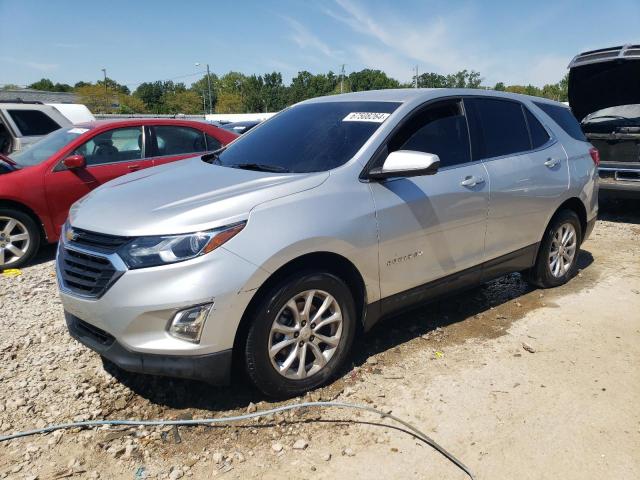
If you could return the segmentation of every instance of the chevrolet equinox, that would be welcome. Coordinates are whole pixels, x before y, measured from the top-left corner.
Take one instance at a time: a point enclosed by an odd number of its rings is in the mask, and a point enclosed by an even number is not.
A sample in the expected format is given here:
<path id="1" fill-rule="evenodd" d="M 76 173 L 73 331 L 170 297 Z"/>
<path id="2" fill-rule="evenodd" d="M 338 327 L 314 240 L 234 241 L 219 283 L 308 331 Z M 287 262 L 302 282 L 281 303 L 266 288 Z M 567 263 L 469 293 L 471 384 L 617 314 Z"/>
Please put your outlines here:
<path id="1" fill-rule="evenodd" d="M 223 383 L 230 381 L 233 362 L 262 392 L 275 397 L 294 396 L 328 382 L 340 372 L 358 332 L 370 329 L 380 318 L 418 303 L 512 272 L 521 272 L 532 284 L 545 288 L 565 284 L 576 272 L 579 247 L 592 230 L 597 214 L 597 151 L 580 136 L 571 135 L 578 123 L 564 105 L 543 99 L 490 91 L 443 89 L 402 89 L 353 93 L 312 99 L 288 108 L 229 145 L 211 154 L 137 172 L 100 186 L 73 205 L 59 243 L 56 271 L 70 335 L 125 370 Z"/>

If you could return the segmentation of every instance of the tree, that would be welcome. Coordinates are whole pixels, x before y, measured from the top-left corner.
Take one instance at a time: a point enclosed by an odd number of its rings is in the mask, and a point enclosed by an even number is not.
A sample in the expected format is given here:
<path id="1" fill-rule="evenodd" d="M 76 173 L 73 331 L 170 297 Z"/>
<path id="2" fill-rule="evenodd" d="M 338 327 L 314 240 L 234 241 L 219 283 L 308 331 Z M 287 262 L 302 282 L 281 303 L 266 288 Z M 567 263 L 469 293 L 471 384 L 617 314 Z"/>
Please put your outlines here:
<path id="1" fill-rule="evenodd" d="M 242 97 L 239 93 L 229 92 L 223 92 L 219 93 L 215 111 L 218 113 L 234 113 L 241 112 L 243 108 L 243 104 Z"/>
<path id="2" fill-rule="evenodd" d="M 4 84 L 1 89 L 2 90 L 12 90 L 21 89 L 21 87 L 19 85 L 10 83 L 8 84 Z"/>
<path id="3" fill-rule="evenodd" d="M 90 86 L 91 84 L 90 82 L 80 81 L 74 85 L 74 89 L 76 89 L 87 86 Z"/>
<path id="4" fill-rule="evenodd" d="M 27 86 L 27 88 L 32 89 L 46 91 L 54 91 L 54 84 L 52 81 L 47 78 L 42 78 L 42 79 Z"/>
<path id="5" fill-rule="evenodd" d="M 75 93 L 78 95 L 80 103 L 85 104 L 92 112 L 99 113 L 113 113 L 113 109 L 112 105 L 119 104 L 118 94 L 114 92 L 108 92 L 105 94 L 104 86 L 90 84 L 75 89 Z"/>
<path id="6" fill-rule="evenodd" d="M 361 91 L 382 89 L 395 88 L 400 87 L 400 83 L 396 80 L 387 76 L 386 73 L 379 70 L 365 69 L 358 72 L 352 72 L 348 77 L 351 91 Z"/>
<path id="7" fill-rule="evenodd" d="M 200 104 L 204 105 L 205 102 L 208 108 L 204 109 L 208 111 L 209 105 L 209 85 L 205 74 L 201 79 L 191 84 L 190 90 L 197 94 L 201 97 Z M 215 108 L 216 103 L 217 99 L 216 89 L 216 85 L 218 81 L 218 78 L 216 74 L 210 74 L 211 92 L 211 105 L 212 109 Z"/>
<path id="8" fill-rule="evenodd" d="M 495 84 L 494 89 L 494 90 L 499 91 L 505 91 L 506 88 L 504 83 L 503 82 L 499 82 Z"/>
<path id="9" fill-rule="evenodd" d="M 126 114 L 147 113 L 146 107 L 143 101 L 136 97 L 132 95 L 119 94 L 118 97 L 119 104 L 120 106 L 117 113 Z"/>
<path id="10" fill-rule="evenodd" d="M 124 85 L 118 83 L 112 79 L 107 77 L 106 79 L 107 91 L 129 95 L 130 91 L 128 87 Z M 98 80 L 95 85 L 100 85 L 104 90 L 105 80 Z"/>
<path id="11" fill-rule="evenodd" d="M 427 72 L 422 74 L 418 76 L 418 87 L 423 88 L 444 88 L 448 87 L 447 78 L 443 75 L 431 72 Z"/>
<path id="12" fill-rule="evenodd" d="M 198 114 L 202 112 L 202 98 L 196 92 L 189 90 L 182 90 L 178 91 L 168 92 L 163 96 L 164 110 L 168 113 Z"/>

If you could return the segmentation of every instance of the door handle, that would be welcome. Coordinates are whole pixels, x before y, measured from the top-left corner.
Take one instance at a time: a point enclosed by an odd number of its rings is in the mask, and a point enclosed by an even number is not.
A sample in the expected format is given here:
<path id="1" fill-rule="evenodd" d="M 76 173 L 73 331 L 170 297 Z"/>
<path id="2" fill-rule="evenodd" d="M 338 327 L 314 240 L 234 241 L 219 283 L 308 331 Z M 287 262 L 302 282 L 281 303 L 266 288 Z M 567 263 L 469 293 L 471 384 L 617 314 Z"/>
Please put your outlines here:
<path id="1" fill-rule="evenodd" d="M 482 184 L 486 181 L 481 177 L 469 176 L 467 177 L 461 181 L 460 185 L 462 186 L 469 187 L 473 187 L 480 184 Z"/>
<path id="2" fill-rule="evenodd" d="M 543 164 L 549 168 L 553 168 L 559 164 L 560 162 L 560 160 L 551 158 L 548 158 Z"/>

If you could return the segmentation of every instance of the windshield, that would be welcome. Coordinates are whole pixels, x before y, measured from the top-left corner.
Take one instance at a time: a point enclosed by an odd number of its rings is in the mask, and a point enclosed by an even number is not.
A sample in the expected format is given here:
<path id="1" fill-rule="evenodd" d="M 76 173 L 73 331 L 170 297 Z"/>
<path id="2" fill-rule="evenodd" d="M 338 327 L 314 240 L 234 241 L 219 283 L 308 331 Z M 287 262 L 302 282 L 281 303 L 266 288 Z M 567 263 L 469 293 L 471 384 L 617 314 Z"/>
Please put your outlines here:
<path id="1" fill-rule="evenodd" d="M 595 121 L 600 122 L 604 121 L 607 122 L 634 124 L 640 123 L 640 104 L 632 104 L 628 105 L 614 106 L 599 110 L 590 114 L 582 120 L 583 124 Z"/>
<path id="2" fill-rule="evenodd" d="M 86 128 L 82 128 L 74 127 L 75 128 L 60 129 L 53 132 L 21 151 L 13 153 L 9 157 L 20 166 L 33 166 L 41 163 L 50 157 L 79 136 L 88 131 Z"/>
<path id="3" fill-rule="evenodd" d="M 325 171 L 342 165 L 352 158 L 383 122 L 399 105 L 399 103 L 381 102 L 323 102 L 295 106 L 279 114 L 232 143 L 215 159 L 215 163 L 225 166 L 277 172 L 303 173 Z"/>

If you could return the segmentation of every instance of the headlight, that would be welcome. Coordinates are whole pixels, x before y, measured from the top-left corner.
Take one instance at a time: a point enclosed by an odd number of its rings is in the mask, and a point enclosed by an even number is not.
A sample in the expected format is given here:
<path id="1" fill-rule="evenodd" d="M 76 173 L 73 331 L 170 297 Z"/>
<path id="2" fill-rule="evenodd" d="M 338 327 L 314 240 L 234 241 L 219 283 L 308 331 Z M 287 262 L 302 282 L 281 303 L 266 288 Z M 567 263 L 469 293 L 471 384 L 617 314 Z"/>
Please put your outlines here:
<path id="1" fill-rule="evenodd" d="M 194 258 L 212 251 L 228 241 L 243 229 L 246 222 L 239 223 L 207 231 L 188 234 L 165 236 L 140 237 L 124 245 L 118 252 L 129 268 L 134 269 L 174 263 Z"/>

